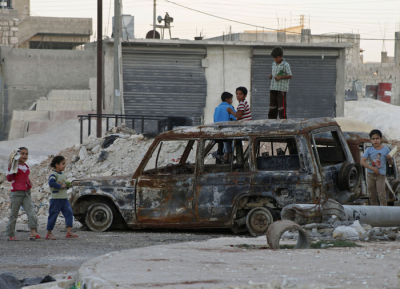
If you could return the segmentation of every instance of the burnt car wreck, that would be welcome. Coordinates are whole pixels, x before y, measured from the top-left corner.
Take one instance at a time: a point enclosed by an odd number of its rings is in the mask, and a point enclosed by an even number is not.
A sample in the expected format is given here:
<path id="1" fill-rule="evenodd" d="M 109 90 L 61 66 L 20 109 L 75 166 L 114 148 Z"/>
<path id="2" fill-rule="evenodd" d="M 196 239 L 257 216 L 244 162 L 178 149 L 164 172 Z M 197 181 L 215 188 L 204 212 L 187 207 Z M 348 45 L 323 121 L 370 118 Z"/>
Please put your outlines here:
<path id="1" fill-rule="evenodd" d="M 104 231 L 111 227 L 150 228 L 230 228 L 235 232 L 247 230 L 254 236 L 265 234 L 270 224 L 279 218 L 282 208 L 291 204 L 317 204 L 323 199 L 333 199 L 342 204 L 358 204 L 361 191 L 360 181 L 362 173 L 360 165 L 355 162 L 342 132 L 333 117 L 310 119 L 268 120 L 238 122 L 224 122 L 194 127 L 180 128 L 161 134 L 155 139 L 133 175 L 123 176 L 88 178 L 74 181 L 70 200 L 75 218 L 91 230 Z M 229 161 L 219 163 L 212 157 L 221 143 L 226 143 L 234 149 Z M 171 156 L 177 156 L 171 160 Z"/>

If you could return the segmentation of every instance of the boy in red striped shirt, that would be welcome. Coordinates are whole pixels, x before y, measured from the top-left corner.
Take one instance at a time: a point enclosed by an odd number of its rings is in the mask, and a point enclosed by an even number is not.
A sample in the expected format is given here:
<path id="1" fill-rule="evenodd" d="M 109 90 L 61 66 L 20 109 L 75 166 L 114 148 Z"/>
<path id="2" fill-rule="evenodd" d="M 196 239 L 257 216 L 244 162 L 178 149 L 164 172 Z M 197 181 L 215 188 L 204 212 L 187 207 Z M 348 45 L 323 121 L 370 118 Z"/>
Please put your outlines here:
<path id="1" fill-rule="evenodd" d="M 238 121 L 241 120 L 252 120 L 252 116 L 251 112 L 250 107 L 246 99 L 248 91 L 245 87 L 238 87 L 236 90 L 236 95 L 237 99 L 239 102 L 239 104 L 237 108 L 237 112 L 235 113 L 232 109 L 228 107 L 227 110 L 228 113 L 231 114 L 236 117 Z"/>

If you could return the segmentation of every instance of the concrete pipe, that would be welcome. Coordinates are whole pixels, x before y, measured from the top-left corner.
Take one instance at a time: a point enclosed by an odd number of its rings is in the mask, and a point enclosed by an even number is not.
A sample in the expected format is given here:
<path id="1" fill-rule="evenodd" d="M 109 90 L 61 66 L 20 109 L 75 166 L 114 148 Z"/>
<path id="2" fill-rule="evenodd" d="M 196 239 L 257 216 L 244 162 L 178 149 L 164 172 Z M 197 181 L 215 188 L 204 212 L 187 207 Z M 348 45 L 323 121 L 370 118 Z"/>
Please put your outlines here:
<path id="1" fill-rule="evenodd" d="M 309 249 L 310 247 L 311 241 L 309 236 L 305 230 L 293 221 L 285 220 L 283 221 L 277 221 L 270 225 L 267 231 L 267 241 L 271 249 L 280 249 L 280 239 L 283 233 L 290 230 L 294 230 L 298 231 L 299 235 L 297 243 L 293 249 Z"/>

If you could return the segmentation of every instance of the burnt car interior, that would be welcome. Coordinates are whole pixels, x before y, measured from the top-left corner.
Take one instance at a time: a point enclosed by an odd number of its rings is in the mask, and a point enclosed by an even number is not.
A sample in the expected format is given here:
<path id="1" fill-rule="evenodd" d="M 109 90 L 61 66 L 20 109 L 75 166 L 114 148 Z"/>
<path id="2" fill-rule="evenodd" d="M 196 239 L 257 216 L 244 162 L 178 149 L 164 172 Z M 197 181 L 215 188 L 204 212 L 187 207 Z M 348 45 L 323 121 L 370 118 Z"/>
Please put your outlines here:
<path id="1" fill-rule="evenodd" d="M 256 147 L 255 151 L 256 155 L 256 163 L 258 171 L 289 170 L 298 170 L 301 168 L 295 139 L 292 137 L 287 138 L 261 138 L 256 140 Z"/>
<path id="2" fill-rule="evenodd" d="M 311 144 L 315 153 L 318 154 L 321 166 L 324 167 L 338 164 L 342 163 L 347 160 L 337 131 L 332 131 L 328 132 L 317 133 L 313 135 L 314 140 L 316 147 L 314 147 L 314 143 Z"/>
<path id="3" fill-rule="evenodd" d="M 196 156 L 197 148 L 197 140 L 180 140 L 178 141 L 161 141 L 157 146 L 149 160 L 146 165 L 143 175 L 187 174 L 193 174 L 195 171 Z"/>
<path id="4" fill-rule="evenodd" d="M 222 139 L 208 139 L 204 141 L 204 172 L 244 172 L 249 171 L 249 139 L 245 138 L 241 139 L 233 139 L 226 138 Z M 225 161 L 222 149 L 223 145 L 230 146 L 232 152 Z M 220 161 L 219 163 L 217 157 L 220 157 Z"/>

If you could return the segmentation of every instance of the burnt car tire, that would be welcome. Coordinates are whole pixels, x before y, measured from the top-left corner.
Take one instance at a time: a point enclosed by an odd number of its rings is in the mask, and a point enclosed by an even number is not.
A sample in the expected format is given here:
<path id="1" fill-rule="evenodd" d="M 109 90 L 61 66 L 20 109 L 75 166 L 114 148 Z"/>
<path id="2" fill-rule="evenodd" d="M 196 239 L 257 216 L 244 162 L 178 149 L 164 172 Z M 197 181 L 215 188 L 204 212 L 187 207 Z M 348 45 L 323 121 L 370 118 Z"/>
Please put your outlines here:
<path id="1" fill-rule="evenodd" d="M 89 206 L 86 213 L 85 220 L 85 225 L 92 231 L 104 232 L 111 227 L 114 221 L 114 216 L 115 216 L 113 207 L 110 204 L 101 202 L 103 203 L 95 203 Z"/>
<path id="2" fill-rule="evenodd" d="M 247 215 L 246 222 L 246 226 L 249 232 L 252 236 L 260 236 L 265 235 L 269 226 L 269 225 L 273 223 L 273 217 L 270 211 L 267 209 L 260 207 L 256 207 L 258 208 L 253 208 Z"/>
<path id="3" fill-rule="evenodd" d="M 361 167 L 359 164 L 355 164 L 346 162 L 344 162 L 341 167 L 339 171 L 338 178 L 338 186 L 340 190 L 349 190 L 347 191 L 353 192 L 359 187 L 361 179 Z"/>

